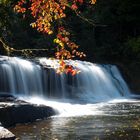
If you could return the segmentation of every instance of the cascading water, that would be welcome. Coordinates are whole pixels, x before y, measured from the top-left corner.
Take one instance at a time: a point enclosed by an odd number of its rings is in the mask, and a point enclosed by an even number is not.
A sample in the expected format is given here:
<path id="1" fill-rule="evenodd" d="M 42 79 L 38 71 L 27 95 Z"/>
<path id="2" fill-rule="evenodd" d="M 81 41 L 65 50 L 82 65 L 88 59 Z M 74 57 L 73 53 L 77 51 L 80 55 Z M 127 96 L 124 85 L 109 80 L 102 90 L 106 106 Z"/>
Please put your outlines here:
<path id="1" fill-rule="evenodd" d="M 0 68 L 0 79 L 1 85 L 0 92 L 8 92 L 12 94 L 21 94 L 31 96 L 36 95 L 40 96 L 45 95 L 46 97 L 59 98 L 74 98 L 92 100 L 103 100 L 111 98 L 115 98 L 121 96 L 126 96 L 130 94 L 129 90 L 125 82 L 121 76 L 116 66 L 110 65 L 105 65 L 93 64 L 89 62 L 75 61 L 69 61 L 70 64 L 74 66 L 81 71 L 80 73 L 75 76 L 72 76 L 64 74 L 59 74 L 55 73 L 55 70 L 51 67 L 57 68 L 58 64 L 57 60 L 44 59 L 40 59 L 40 63 L 49 68 L 44 69 L 40 66 L 30 61 L 13 57 L 15 58 L 8 58 L 4 61 L 1 61 Z"/>
<path id="2" fill-rule="evenodd" d="M 90 63 L 91 62 L 74 61 L 70 60 L 65 62 L 72 65 L 81 71 L 80 73 L 74 76 L 67 74 L 57 74 L 54 69 L 59 66 L 58 60 L 52 60 L 44 58 L 39 59 L 39 63 L 35 63 L 30 61 L 19 58 L 14 57 L 7 58 L 9 57 L 0 57 L 0 93 L 9 93 L 15 95 L 22 96 L 35 97 L 33 96 L 40 97 L 45 97 L 46 100 L 51 99 L 59 99 L 64 102 L 69 102 L 78 104 L 79 103 L 94 103 L 109 100 L 116 98 L 125 97 L 130 95 L 130 92 L 126 84 L 118 70 L 116 66 L 112 65 L 102 65 Z M 65 110 L 66 108 L 70 109 L 70 103 L 64 105 L 62 102 L 58 105 Z M 58 108 L 57 104 L 53 102 L 53 106 L 51 103 L 47 102 L 51 106 Z M 79 105 L 75 106 L 72 106 L 73 110 L 77 107 L 77 110 L 79 110 Z M 87 108 L 92 105 L 87 105 L 85 109 L 88 110 Z M 37 103 L 37 100 L 30 100 Z M 43 102 L 38 100 L 38 102 L 44 103 Z M 91 114 L 90 110 L 89 111 Z"/>
<path id="3" fill-rule="evenodd" d="M 42 90 L 41 72 L 41 67 L 32 63 L 29 61 L 23 59 L 17 58 L 11 58 L 5 57 L 0 63 L 0 92 L 5 92 L 10 93 L 14 95 L 23 94 L 28 95 L 32 95 L 36 93 L 41 94 L 42 94 L 43 91 Z"/>

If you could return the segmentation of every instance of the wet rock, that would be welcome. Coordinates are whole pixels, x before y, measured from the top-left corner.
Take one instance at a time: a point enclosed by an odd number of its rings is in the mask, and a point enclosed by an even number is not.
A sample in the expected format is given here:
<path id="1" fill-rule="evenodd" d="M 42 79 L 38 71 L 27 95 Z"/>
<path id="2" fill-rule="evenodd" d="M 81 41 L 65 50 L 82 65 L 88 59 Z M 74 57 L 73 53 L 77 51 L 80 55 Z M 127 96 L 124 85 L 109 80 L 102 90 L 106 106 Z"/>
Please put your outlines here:
<path id="1" fill-rule="evenodd" d="M 5 102 L 9 101 L 12 102 L 13 100 L 13 103 L 16 99 L 17 98 L 12 95 L 5 93 L 0 93 L 0 102 Z"/>
<path id="2" fill-rule="evenodd" d="M 13 126 L 17 124 L 18 123 L 27 123 L 36 121 L 38 119 L 48 118 L 49 117 L 56 114 L 54 110 L 51 107 L 43 105 L 38 105 L 29 103 L 18 99 L 14 97 L 10 97 L 10 101 L 9 98 L 9 97 L 2 99 L 4 97 L 0 97 L 0 121 L 2 125 L 2 126 L 7 127 Z"/>
<path id="3" fill-rule="evenodd" d="M 140 95 L 140 85 L 139 87 L 140 83 L 140 63 L 138 63 L 132 62 L 134 63 L 126 64 L 122 64 L 118 63 L 116 64 L 118 67 L 123 76 L 123 77 L 129 86 L 132 92 L 132 93 Z"/>
<path id="4" fill-rule="evenodd" d="M 0 140 L 15 140 L 16 138 L 14 134 L 7 129 L 6 129 L 2 127 L 0 127 Z"/>

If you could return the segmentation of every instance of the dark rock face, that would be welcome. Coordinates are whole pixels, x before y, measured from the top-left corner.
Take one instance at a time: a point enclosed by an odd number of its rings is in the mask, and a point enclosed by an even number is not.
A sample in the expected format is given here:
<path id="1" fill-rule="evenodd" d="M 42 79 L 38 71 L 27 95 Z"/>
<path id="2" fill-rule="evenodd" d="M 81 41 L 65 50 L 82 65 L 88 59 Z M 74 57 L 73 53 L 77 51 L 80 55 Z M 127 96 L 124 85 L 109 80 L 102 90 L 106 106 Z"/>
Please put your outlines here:
<path id="1" fill-rule="evenodd" d="M 130 88 L 132 92 L 132 93 L 139 94 L 140 96 L 140 63 L 136 63 L 124 64 L 117 63 L 117 65 L 122 74 L 123 77 L 126 81 Z"/>
<path id="2" fill-rule="evenodd" d="M 7 93 L 0 93 L 0 102 L 13 102 L 17 100 L 14 96 Z M 22 100 L 22 102 L 23 102 L 23 101 Z"/>
<path id="3" fill-rule="evenodd" d="M 0 127 L 0 140 L 15 140 L 16 139 L 15 135 L 8 130 L 2 127 Z"/>
<path id="4" fill-rule="evenodd" d="M 1 95 L 0 100 L 0 121 L 2 125 L 2 126 L 7 127 L 13 126 L 18 123 L 27 123 L 35 121 L 38 119 L 41 119 L 49 117 L 56 114 L 54 110 L 50 107 L 42 105 L 39 105 L 31 104 L 27 102 L 19 100 L 14 97 L 2 97 Z"/>

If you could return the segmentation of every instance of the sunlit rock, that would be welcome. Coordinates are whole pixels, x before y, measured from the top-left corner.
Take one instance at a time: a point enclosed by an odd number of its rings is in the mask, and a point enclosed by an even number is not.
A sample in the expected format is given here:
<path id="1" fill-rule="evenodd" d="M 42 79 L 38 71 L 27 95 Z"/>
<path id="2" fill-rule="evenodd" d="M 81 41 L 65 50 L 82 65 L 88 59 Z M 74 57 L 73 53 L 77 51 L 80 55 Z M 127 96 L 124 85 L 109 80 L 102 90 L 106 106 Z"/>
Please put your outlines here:
<path id="1" fill-rule="evenodd" d="M 15 140 L 16 138 L 14 134 L 8 130 L 2 127 L 0 127 L 0 140 Z"/>

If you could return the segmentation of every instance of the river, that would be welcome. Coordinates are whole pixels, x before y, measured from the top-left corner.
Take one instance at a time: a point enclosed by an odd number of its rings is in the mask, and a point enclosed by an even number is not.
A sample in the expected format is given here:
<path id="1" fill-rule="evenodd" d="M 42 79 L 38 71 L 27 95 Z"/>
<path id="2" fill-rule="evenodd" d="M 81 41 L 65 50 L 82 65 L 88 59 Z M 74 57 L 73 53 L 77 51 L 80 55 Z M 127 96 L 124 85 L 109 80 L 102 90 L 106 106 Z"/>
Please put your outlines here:
<path id="1" fill-rule="evenodd" d="M 140 140 L 140 101 L 136 99 L 120 99 L 118 100 L 114 100 L 104 103 L 89 104 L 88 107 L 89 109 L 89 106 L 91 110 L 90 114 L 87 110 L 84 110 L 84 106 L 88 106 L 86 105 L 79 105 L 79 113 L 77 112 L 78 110 L 73 111 L 77 115 L 71 115 L 71 111 L 66 111 L 68 112 L 66 113 L 70 115 L 65 116 L 64 114 L 51 117 L 51 118 L 44 120 L 39 120 L 36 122 L 29 124 L 24 125 L 20 125 L 20 124 L 15 127 L 10 129 L 14 134 L 22 140 Z M 81 114 L 81 109 L 83 112 L 83 114 Z"/>

